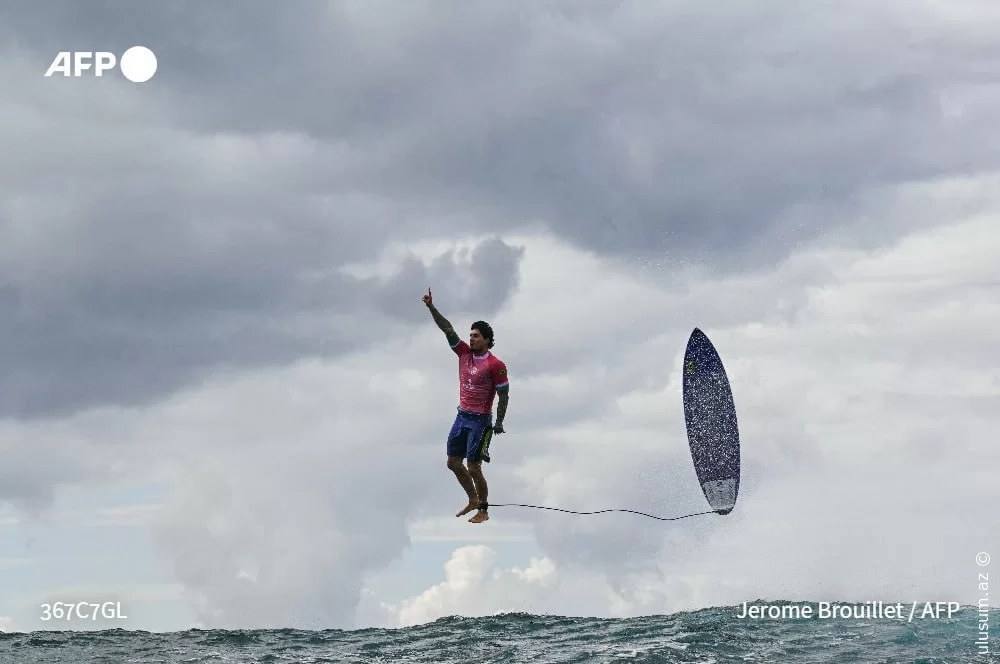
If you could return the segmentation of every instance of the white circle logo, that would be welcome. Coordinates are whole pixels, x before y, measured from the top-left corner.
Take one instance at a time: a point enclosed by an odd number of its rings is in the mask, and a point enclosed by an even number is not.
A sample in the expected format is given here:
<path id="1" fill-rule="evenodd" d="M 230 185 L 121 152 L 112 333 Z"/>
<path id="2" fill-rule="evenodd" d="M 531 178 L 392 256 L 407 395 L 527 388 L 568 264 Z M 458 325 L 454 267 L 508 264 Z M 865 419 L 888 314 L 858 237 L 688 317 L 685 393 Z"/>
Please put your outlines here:
<path id="1" fill-rule="evenodd" d="M 122 54 L 119 64 L 123 76 L 131 82 L 140 83 L 150 80 L 157 71 L 157 60 L 155 54 L 149 49 L 143 46 L 133 46 Z"/>

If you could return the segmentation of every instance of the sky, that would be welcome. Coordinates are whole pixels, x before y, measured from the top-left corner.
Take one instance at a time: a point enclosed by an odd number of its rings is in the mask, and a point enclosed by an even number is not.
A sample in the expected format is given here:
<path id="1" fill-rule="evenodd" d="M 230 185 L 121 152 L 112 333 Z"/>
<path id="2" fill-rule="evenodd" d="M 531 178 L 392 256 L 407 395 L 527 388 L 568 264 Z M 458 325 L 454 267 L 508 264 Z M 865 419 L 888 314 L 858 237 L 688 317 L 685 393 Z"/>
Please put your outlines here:
<path id="1" fill-rule="evenodd" d="M 0 288 L 0 630 L 405 627 L 452 615 L 479 616 L 505 612 L 611 617 L 661 614 L 758 600 L 978 602 L 978 553 L 1000 554 L 999 411 L 1000 222 L 1000 59 L 994 33 L 1000 7 L 989 0 L 708 3 L 689 1 L 400 2 L 80 3 L 52 0 L 45 7 L 13 2 L 0 29 Z M 445 441 L 458 405 L 457 360 L 420 299 L 430 287 L 439 310 L 464 337 L 475 319 L 491 321 L 511 385 L 508 413 L 485 469 L 492 501 L 585 510 L 628 509 L 672 517 L 708 509 L 692 467 L 684 428 L 680 366 L 688 335 L 697 326 L 711 338 L 726 365 L 740 422 L 742 469 L 740 497 L 734 512 L 665 522 L 626 513 L 583 515 L 495 506 L 486 525 L 454 518 L 466 497 L 446 465 Z M 139 44 L 157 54 L 156 76 L 134 84 L 117 71 L 45 77 L 59 51 L 123 51 Z M 111 606 L 99 618 L 45 619 L 56 601 Z"/>

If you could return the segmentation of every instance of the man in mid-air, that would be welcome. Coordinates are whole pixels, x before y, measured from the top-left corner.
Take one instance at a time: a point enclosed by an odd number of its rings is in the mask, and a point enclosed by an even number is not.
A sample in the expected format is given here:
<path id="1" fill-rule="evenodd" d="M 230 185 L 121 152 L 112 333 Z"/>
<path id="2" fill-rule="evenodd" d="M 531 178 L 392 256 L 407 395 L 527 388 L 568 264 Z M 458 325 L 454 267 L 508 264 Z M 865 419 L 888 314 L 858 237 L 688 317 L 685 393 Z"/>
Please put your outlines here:
<path id="1" fill-rule="evenodd" d="M 422 298 L 439 328 L 445 333 L 447 341 L 459 359 L 459 400 L 458 413 L 447 439 L 447 467 L 453 471 L 468 497 L 468 504 L 456 514 L 457 518 L 477 509 L 468 522 L 479 523 L 488 520 L 487 484 L 482 472 L 482 462 L 489 462 L 489 444 L 493 433 L 502 434 L 509 394 L 506 365 L 488 350 L 494 346 L 493 329 L 485 321 L 477 321 L 472 324 L 468 343 L 461 340 L 451 325 L 434 306 L 430 288 Z M 498 395 L 498 410 L 495 425 L 491 421 L 494 395 Z M 467 460 L 468 469 L 462 464 L 463 458 Z"/>

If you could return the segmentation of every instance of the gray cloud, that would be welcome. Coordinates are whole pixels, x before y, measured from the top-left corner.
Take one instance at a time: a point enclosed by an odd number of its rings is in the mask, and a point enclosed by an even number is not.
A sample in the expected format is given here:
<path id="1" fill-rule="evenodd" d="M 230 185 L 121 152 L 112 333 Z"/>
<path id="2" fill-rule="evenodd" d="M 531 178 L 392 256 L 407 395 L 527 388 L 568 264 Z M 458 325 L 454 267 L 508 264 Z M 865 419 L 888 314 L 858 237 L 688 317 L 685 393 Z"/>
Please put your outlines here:
<path id="1" fill-rule="evenodd" d="M 508 233 L 542 224 L 579 246 L 608 255 L 654 257 L 730 270 L 779 259 L 800 244 L 848 224 L 845 241 L 886 235 L 857 225 L 848 214 L 885 186 L 995 165 L 994 139 L 980 130 L 996 100 L 983 88 L 994 79 L 981 68 L 993 48 L 939 25 L 932 14 L 893 15 L 863 3 L 806 9 L 787 1 L 721 12 L 690 4 L 652 8 L 645 4 L 551 3 L 544 11 L 477 3 L 415 5 L 304 2 L 276 11 L 272 4 L 246 2 L 239 13 L 185 2 L 130 11 L 53 2 L 44 16 L 26 7 L 10 12 L 1 43 L 19 90 L 0 107 L 5 134 L 29 156 L 12 174 L 0 200 L 0 232 L 9 242 L 2 306 L 14 324 L 1 359 L 12 368 L 0 389 L 0 411 L 26 416 L 118 400 L 149 400 L 199 377 L 214 364 L 266 364 L 316 352 L 335 353 L 379 338 L 382 318 L 413 321 L 407 287 L 450 277 L 410 261 L 381 284 L 324 279 L 330 295 L 301 286 L 311 273 L 329 273 L 345 261 L 373 256 L 384 242 L 468 233 Z M 56 51 L 79 48 L 120 50 L 144 42 L 160 55 L 158 76 L 142 87 L 105 80 L 52 80 L 39 76 Z M 504 249 L 479 256 L 463 278 L 462 302 L 481 297 L 486 314 L 514 288 L 516 263 Z M 354 313 L 367 334 L 338 337 L 293 321 L 314 320 L 319 307 Z M 64 94 L 77 98 L 71 113 Z"/>
<path id="2" fill-rule="evenodd" d="M 986 83 L 978 65 L 990 52 L 939 25 L 934 15 L 895 15 L 862 3 L 806 9 L 787 1 L 718 13 L 688 4 L 652 9 L 641 3 L 555 3 L 535 13 L 477 3 L 410 7 L 406 12 L 391 4 L 299 4 L 276 13 L 269 5 L 248 4 L 231 30 L 219 30 L 219 10 L 192 4 L 153 9 L 125 23 L 65 14 L 65 29 L 117 44 L 142 37 L 163 54 L 157 90 L 172 100 L 166 120 L 197 131 L 300 132 L 330 143 L 354 146 L 358 153 L 336 178 L 339 183 L 403 200 L 411 210 L 446 204 L 453 211 L 478 211 L 476 224 L 515 226 L 539 217 L 579 244 L 604 252 L 647 253 L 680 252 L 717 264 L 783 256 L 795 245 L 825 232 L 824 224 L 806 221 L 781 228 L 782 219 L 804 204 L 835 212 L 872 188 L 954 172 L 968 172 L 995 163 L 993 144 L 979 132 L 996 98 L 969 95 L 966 89 Z M 961 119 L 948 116 L 947 100 L 965 100 Z M 15 22 L 23 33 L 38 34 L 40 26 Z M 58 35 L 59 19 L 44 25 Z"/>
<path id="3" fill-rule="evenodd" d="M 312 201 L 298 201 L 264 182 L 286 174 L 263 163 L 263 174 L 245 176 L 246 194 L 220 196 L 175 165 L 175 180 L 141 183 L 122 193 L 109 182 L 78 197 L 75 211 L 49 212 L 45 201 L 9 193 L 0 234 L 9 240 L 0 251 L 8 260 L 0 275 L 6 282 L 0 304 L 8 325 L 0 356 L 7 369 L 0 383 L 0 412 L 31 416 L 112 402 L 142 403 L 189 383 L 218 365 L 279 363 L 312 353 L 335 354 L 400 333 L 392 327 L 422 314 L 418 296 L 431 280 L 454 283 L 462 301 L 488 314 L 502 303 L 512 289 L 517 255 L 498 239 L 478 249 L 472 264 L 465 258 L 442 258 L 430 270 L 413 260 L 378 278 L 355 280 L 335 271 L 350 258 L 364 257 L 377 249 L 392 222 L 384 218 L 359 224 L 354 214 L 366 215 L 363 202 L 350 211 L 350 201 L 329 211 Z M 323 319 L 339 315 L 353 317 L 354 329 L 328 329 Z M 188 168 L 210 167 L 193 152 Z M 66 171 L 65 182 L 76 176 Z"/>

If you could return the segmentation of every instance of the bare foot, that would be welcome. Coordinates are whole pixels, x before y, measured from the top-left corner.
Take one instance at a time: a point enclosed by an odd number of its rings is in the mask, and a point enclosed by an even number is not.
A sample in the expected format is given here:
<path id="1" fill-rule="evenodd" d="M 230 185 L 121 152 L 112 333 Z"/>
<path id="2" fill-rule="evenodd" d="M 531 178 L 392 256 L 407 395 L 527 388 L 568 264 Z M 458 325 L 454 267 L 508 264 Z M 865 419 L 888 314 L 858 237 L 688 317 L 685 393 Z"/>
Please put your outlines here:
<path id="1" fill-rule="evenodd" d="M 480 510 L 478 513 L 468 520 L 471 523 L 480 523 L 489 520 L 488 512 Z"/>
<path id="2" fill-rule="evenodd" d="M 456 518 L 462 516 L 478 508 L 478 503 L 474 502 L 470 502 L 468 505 L 456 514 Z"/>

